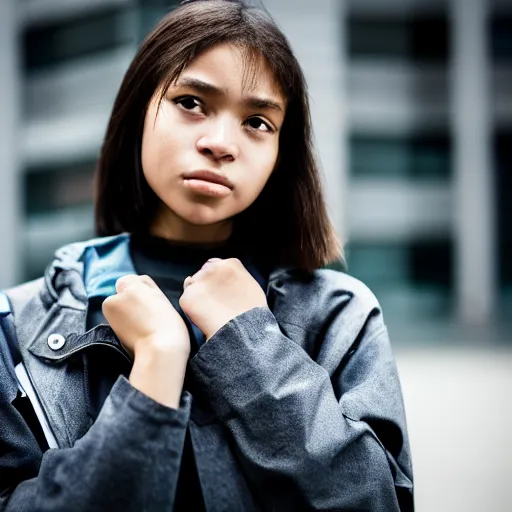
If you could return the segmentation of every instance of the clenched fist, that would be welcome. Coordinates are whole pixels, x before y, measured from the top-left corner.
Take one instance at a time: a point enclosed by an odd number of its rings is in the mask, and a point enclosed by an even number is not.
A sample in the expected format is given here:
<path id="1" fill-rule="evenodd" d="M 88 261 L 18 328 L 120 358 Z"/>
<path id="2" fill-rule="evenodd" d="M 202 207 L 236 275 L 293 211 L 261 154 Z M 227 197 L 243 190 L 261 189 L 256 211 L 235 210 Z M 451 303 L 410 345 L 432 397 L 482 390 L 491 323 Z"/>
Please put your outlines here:
<path id="1" fill-rule="evenodd" d="M 187 328 L 183 320 L 164 294 L 149 276 L 127 275 L 116 281 L 116 295 L 109 296 L 103 303 L 103 314 L 120 340 L 127 350 L 136 356 L 138 351 L 154 344 L 160 349 L 188 355 L 190 351 L 190 340 Z"/>
<path id="2" fill-rule="evenodd" d="M 147 276 L 127 275 L 116 281 L 116 295 L 107 298 L 103 304 L 103 314 L 121 342 L 134 356 L 134 362 L 130 375 L 130 381 L 133 386 L 163 405 L 175 408 L 179 407 L 180 400 L 188 358 L 190 353 L 190 340 L 187 328 L 182 318 L 152 279 Z"/>
<path id="3" fill-rule="evenodd" d="M 256 307 L 267 307 L 266 295 L 259 284 L 244 267 L 240 260 L 234 258 L 223 260 L 215 258 L 207 261 L 197 273 L 185 280 L 183 293 L 180 299 L 180 305 L 191 320 L 205 335 L 208 340 L 214 333 L 231 320 L 237 316 Z"/>

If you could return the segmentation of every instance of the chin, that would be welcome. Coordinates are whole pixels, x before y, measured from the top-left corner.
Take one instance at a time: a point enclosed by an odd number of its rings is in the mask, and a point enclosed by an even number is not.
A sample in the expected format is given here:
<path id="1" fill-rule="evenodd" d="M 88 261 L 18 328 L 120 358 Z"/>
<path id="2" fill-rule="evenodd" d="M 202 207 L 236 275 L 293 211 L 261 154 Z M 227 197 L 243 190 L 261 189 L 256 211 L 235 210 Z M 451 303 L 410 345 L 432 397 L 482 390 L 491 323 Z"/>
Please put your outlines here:
<path id="1" fill-rule="evenodd" d="M 232 217 L 234 214 L 223 211 L 224 209 L 219 208 L 218 205 L 207 205 L 198 203 L 194 203 L 185 209 L 185 211 L 178 211 L 174 210 L 176 214 L 180 216 L 185 221 L 191 224 L 199 226 L 205 226 L 219 223 Z"/>

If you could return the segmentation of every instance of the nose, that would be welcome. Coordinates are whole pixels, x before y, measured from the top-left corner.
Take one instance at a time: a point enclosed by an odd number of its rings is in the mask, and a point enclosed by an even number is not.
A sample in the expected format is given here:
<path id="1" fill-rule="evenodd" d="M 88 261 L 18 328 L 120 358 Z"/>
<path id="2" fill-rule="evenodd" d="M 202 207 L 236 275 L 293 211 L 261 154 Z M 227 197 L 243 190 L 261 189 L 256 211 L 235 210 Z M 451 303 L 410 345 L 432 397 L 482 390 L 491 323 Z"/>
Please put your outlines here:
<path id="1" fill-rule="evenodd" d="M 239 150 L 236 138 L 235 129 L 229 119 L 224 118 L 213 121 L 206 127 L 207 131 L 203 133 L 197 142 L 197 149 L 202 154 L 217 161 L 233 162 L 238 156 Z"/>

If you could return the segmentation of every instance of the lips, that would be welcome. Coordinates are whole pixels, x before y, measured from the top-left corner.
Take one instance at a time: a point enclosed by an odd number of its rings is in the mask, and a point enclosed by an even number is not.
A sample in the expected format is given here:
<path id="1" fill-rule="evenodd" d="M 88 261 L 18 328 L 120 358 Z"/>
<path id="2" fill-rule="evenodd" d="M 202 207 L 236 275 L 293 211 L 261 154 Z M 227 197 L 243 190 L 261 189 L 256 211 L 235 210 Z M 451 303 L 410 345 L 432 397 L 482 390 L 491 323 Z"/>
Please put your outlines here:
<path id="1" fill-rule="evenodd" d="M 205 170 L 201 170 L 199 171 L 194 171 L 184 174 L 183 177 L 184 180 L 198 180 L 215 184 L 224 186 L 232 190 L 234 187 L 230 180 L 226 177 L 220 174 L 211 171 Z"/>
<path id="2" fill-rule="evenodd" d="M 200 171 L 194 171 L 182 175 L 184 186 L 195 196 L 199 196 L 217 199 L 221 199 L 229 196 L 231 193 L 234 187 L 228 178 L 212 171 L 202 170 Z"/>

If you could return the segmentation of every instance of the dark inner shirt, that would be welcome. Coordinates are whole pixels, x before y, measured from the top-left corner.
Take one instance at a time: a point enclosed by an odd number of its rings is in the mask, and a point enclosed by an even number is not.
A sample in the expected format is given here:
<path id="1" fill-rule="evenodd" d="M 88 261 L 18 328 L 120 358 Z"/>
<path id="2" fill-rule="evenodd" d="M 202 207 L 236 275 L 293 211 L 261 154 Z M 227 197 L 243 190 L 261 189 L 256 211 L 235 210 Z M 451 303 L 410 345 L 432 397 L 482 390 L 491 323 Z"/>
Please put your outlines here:
<path id="1" fill-rule="evenodd" d="M 183 283 L 187 276 L 192 276 L 211 258 L 219 258 L 242 257 L 241 252 L 235 245 L 224 242 L 210 245 L 173 242 L 157 237 L 146 235 L 132 236 L 131 255 L 137 274 L 148 274 L 164 293 L 185 321 L 189 330 L 191 341 L 191 357 L 195 354 L 198 348 L 206 339 L 201 331 L 192 324 L 182 310 L 179 304 L 179 299 L 183 291 Z"/>

